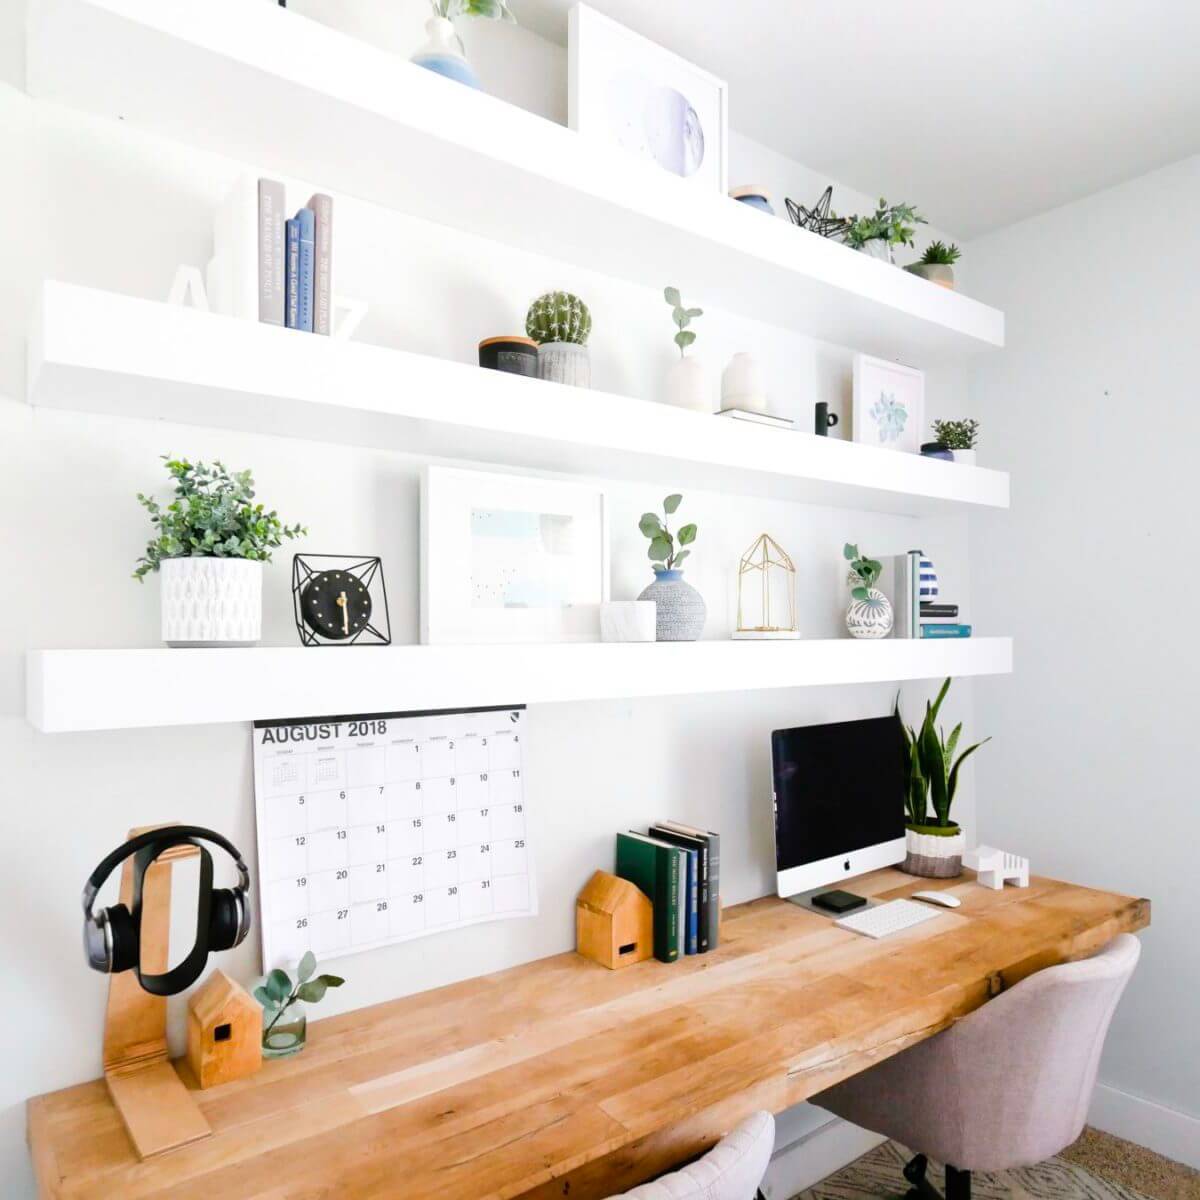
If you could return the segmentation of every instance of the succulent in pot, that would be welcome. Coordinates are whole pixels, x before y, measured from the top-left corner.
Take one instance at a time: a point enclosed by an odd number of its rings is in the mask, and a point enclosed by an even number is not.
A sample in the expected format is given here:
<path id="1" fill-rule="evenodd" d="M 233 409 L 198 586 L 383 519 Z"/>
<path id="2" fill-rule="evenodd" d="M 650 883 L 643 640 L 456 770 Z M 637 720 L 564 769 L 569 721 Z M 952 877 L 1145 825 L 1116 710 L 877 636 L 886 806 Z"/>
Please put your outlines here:
<path id="1" fill-rule="evenodd" d="M 939 240 L 935 240 L 927 248 L 918 262 L 908 265 L 905 270 L 920 277 L 952 290 L 955 286 L 953 264 L 957 262 L 961 255 L 959 248 L 953 244 L 947 246 Z"/>
<path id="2" fill-rule="evenodd" d="M 568 292 L 556 291 L 540 296 L 531 304 L 526 316 L 526 332 L 538 345 L 539 374 L 542 379 L 582 387 L 590 387 L 590 364 L 587 343 L 592 327 L 592 319 L 588 306 L 578 297 Z"/>

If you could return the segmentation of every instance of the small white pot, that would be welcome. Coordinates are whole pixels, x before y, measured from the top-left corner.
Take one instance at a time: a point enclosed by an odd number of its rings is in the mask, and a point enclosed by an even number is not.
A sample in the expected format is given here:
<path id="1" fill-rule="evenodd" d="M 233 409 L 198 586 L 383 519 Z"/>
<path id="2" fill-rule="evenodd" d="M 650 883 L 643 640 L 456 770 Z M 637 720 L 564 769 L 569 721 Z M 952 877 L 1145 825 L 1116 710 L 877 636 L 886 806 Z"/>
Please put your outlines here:
<path id="1" fill-rule="evenodd" d="M 239 646 L 253 645 L 261 639 L 262 615 L 262 562 L 241 559 L 207 557 L 186 557 L 163 560 L 160 567 L 161 585 L 160 593 L 162 639 L 170 646 L 188 647 Z"/>
<path id="2" fill-rule="evenodd" d="M 765 412 L 768 407 L 766 389 L 762 369 L 756 357 L 748 352 L 736 352 L 723 373 L 721 396 L 722 408 L 735 408 L 752 411 Z"/>
<path id="3" fill-rule="evenodd" d="M 655 601 L 607 601 L 600 605 L 600 633 L 602 642 L 654 642 L 656 638 L 657 606 Z"/>
<path id="4" fill-rule="evenodd" d="M 590 387 L 590 359 L 587 345 L 563 342 L 540 344 L 538 351 L 539 377 L 544 380 L 586 388 Z"/>
<path id="5" fill-rule="evenodd" d="M 859 248 L 860 252 L 870 257 L 894 265 L 894 257 L 893 248 L 886 238 L 875 238 L 867 241 Z"/>
<path id="6" fill-rule="evenodd" d="M 712 413 L 712 404 L 708 394 L 707 382 L 703 368 L 695 358 L 682 357 L 673 363 L 666 376 L 666 401 L 671 405 L 700 412 Z"/>
<path id="7" fill-rule="evenodd" d="M 952 451 L 953 459 L 954 463 L 962 463 L 972 465 L 976 465 L 976 449 L 956 449 Z"/>

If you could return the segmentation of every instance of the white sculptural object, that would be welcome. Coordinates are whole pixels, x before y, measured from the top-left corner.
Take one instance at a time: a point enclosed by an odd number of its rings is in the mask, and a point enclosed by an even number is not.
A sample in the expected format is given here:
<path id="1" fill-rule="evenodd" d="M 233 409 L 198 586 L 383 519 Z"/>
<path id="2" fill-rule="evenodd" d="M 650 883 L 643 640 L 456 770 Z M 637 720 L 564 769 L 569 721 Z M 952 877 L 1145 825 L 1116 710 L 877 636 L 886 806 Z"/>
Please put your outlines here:
<path id="1" fill-rule="evenodd" d="M 1002 890 L 1006 881 L 1012 881 L 1017 887 L 1028 887 L 1030 870 L 1028 859 L 985 845 L 981 845 L 962 856 L 963 865 L 977 871 L 977 883 L 995 890 Z"/>

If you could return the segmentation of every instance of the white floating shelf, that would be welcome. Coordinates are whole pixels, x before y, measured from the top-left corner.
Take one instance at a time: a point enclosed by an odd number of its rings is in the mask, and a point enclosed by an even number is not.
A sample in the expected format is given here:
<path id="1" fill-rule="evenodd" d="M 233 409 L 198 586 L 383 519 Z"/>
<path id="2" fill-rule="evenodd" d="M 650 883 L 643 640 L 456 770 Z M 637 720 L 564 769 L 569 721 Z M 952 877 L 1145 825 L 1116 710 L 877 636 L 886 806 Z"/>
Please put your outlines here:
<path id="1" fill-rule="evenodd" d="M 134 728 L 525 703 L 532 704 L 876 682 L 1007 673 L 1013 668 L 1010 638 L 976 638 L 959 641 L 823 640 L 754 643 L 725 641 L 686 643 L 312 648 L 48 650 L 27 653 L 27 718 L 35 728 L 47 732 Z"/>
<path id="2" fill-rule="evenodd" d="M 615 148 L 402 61 L 396 56 L 260 0 L 32 0 L 27 30 L 27 85 L 31 94 L 132 123 L 162 135 L 495 240 L 658 289 L 670 281 L 705 303 L 916 366 L 1004 343 L 1003 313 L 686 182 Z"/>
<path id="3" fill-rule="evenodd" d="M 601 477 L 651 481 L 866 510 L 919 514 L 971 506 L 1008 507 L 1010 478 L 1004 472 L 944 462 L 808 434 L 738 423 L 638 399 L 559 385 L 376 346 L 349 343 L 52 281 L 44 285 L 32 326 L 28 373 L 29 403 L 42 406 L 350 443 L 522 468 L 575 472 Z"/>

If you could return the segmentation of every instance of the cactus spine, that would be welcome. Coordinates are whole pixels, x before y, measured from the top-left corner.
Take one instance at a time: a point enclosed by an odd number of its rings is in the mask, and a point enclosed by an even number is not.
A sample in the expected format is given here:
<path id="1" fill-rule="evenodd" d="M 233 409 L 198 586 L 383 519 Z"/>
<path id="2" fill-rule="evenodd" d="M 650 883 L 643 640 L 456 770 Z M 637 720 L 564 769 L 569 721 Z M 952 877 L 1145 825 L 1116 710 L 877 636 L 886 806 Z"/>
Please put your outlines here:
<path id="1" fill-rule="evenodd" d="M 556 291 L 538 297 L 531 305 L 527 313 L 526 326 L 527 335 L 540 344 L 555 343 L 568 343 L 586 345 L 592 326 L 592 319 L 588 308 L 581 299 L 570 293 Z"/>

